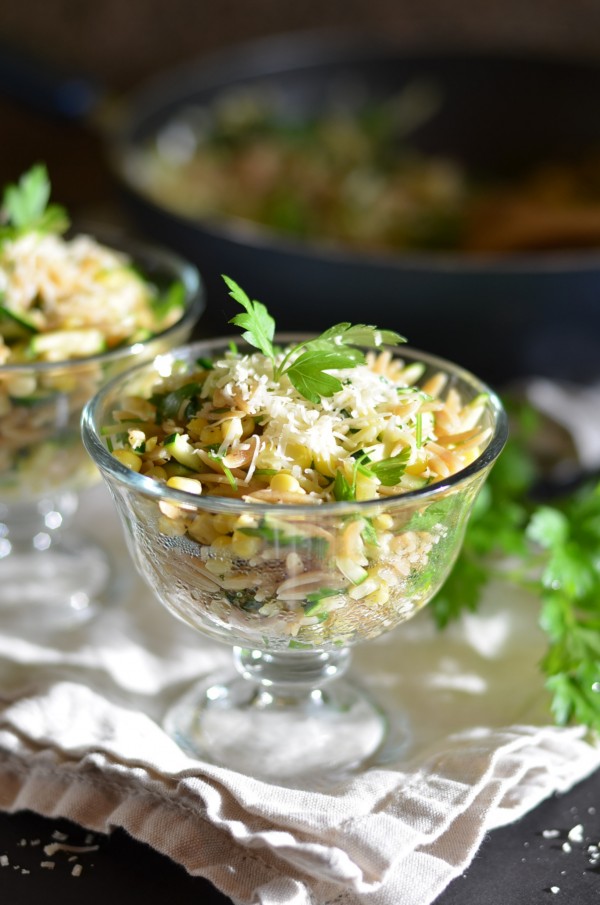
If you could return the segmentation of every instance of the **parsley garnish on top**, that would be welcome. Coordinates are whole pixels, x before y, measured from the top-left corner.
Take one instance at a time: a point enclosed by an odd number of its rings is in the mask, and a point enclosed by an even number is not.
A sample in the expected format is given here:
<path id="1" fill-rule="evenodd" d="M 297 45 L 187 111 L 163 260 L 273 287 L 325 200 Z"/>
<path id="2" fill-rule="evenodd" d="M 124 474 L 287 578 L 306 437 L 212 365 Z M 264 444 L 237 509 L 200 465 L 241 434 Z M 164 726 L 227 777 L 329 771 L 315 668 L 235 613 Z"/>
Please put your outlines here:
<path id="1" fill-rule="evenodd" d="M 354 325 L 344 322 L 330 328 L 315 338 L 300 342 L 290 347 L 280 362 L 276 364 L 276 349 L 273 343 L 275 332 L 275 321 L 261 302 L 251 300 L 242 288 L 230 278 L 223 274 L 223 278 L 229 289 L 231 297 L 245 308 L 245 313 L 236 314 L 229 322 L 244 328 L 243 338 L 273 362 L 274 379 L 278 381 L 285 375 L 300 394 L 314 404 L 318 404 L 322 397 L 331 397 L 343 387 L 340 379 L 329 372 L 333 370 L 352 368 L 365 362 L 365 356 L 359 347 L 377 348 L 385 344 L 394 346 L 406 341 L 403 337 L 391 330 L 381 330 L 376 327 L 362 324 Z"/>
<path id="2" fill-rule="evenodd" d="M 62 233 L 69 228 L 69 218 L 63 207 L 49 203 L 51 188 L 46 168 L 43 164 L 37 164 L 21 176 L 18 183 L 6 185 L 2 201 L 2 224 L 0 228 L 0 240 L 12 239 L 31 231 L 43 233 Z"/>

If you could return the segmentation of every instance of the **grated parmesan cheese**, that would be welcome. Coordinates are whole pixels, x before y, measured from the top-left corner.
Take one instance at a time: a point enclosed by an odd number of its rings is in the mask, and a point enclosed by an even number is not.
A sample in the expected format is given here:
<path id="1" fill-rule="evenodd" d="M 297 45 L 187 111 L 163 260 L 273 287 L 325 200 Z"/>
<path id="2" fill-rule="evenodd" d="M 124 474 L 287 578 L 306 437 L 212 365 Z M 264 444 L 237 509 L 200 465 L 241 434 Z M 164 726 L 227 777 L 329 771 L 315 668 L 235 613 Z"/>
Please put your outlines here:
<path id="1" fill-rule="evenodd" d="M 328 370 L 293 369 L 304 348 L 296 346 L 270 356 L 254 351 L 223 350 L 210 359 L 183 356 L 158 368 L 159 380 L 149 371 L 147 385 L 123 391 L 122 402 L 112 409 L 102 430 L 113 455 L 142 475 L 194 496 L 189 504 L 164 498 L 148 509 L 148 530 L 168 538 L 169 559 L 158 581 L 168 583 L 174 574 L 184 587 L 177 604 L 191 622 L 209 613 L 210 624 L 233 623 L 246 640 L 268 637 L 281 645 L 346 644 L 358 636 L 372 637 L 408 618 L 423 603 L 426 571 L 442 560 L 453 543 L 453 533 L 443 519 L 421 527 L 386 501 L 442 481 L 475 463 L 493 434 L 490 399 L 485 389 L 473 397 L 474 387 L 451 381 L 431 363 L 393 357 L 386 350 L 366 354 L 355 366 Z M 345 512 L 316 514 L 319 504 L 362 502 L 381 499 L 384 508 L 370 519 L 357 512 L 353 520 Z M 243 504 L 240 512 L 212 512 L 206 498 L 224 498 L 273 506 L 268 513 Z M 301 517 L 296 512 L 287 523 L 286 503 L 316 511 Z M 195 590 L 188 601 L 186 575 Z M 193 480 L 193 490 L 181 482 Z"/>

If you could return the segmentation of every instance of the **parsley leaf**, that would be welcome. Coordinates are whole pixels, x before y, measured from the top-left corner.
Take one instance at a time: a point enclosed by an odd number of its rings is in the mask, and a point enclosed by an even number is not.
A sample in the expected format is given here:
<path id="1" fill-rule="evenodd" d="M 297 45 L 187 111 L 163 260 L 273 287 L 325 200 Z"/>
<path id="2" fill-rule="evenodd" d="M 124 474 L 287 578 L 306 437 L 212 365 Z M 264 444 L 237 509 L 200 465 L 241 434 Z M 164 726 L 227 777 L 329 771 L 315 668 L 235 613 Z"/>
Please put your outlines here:
<path id="1" fill-rule="evenodd" d="M 185 298 L 185 286 L 179 281 L 174 281 L 168 288 L 165 293 L 161 294 L 153 303 L 154 314 L 161 320 L 164 319 L 174 311 L 183 309 Z"/>
<path id="2" fill-rule="evenodd" d="M 278 381 L 285 375 L 299 393 L 314 404 L 319 404 L 321 397 L 331 397 L 343 387 L 339 378 L 327 372 L 333 370 L 352 368 L 365 362 L 365 355 L 357 346 L 375 348 L 385 344 L 395 345 L 406 341 L 403 337 L 391 330 L 380 330 L 376 327 L 362 324 L 355 325 L 345 322 L 330 328 L 314 339 L 302 341 L 288 349 L 282 360 L 274 368 L 273 378 Z M 223 275 L 231 297 L 245 308 L 245 313 L 235 315 L 229 322 L 244 328 L 243 338 L 275 363 L 275 350 L 273 345 L 275 322 L 264 305 L 257 301 L 252 301 L 241 287 L 227 276 Z"/>
<path id="3" fill-rule="evenodd" d="M 51 189 L 45 165 L 38 164 L 21 176 L 18 183 L 7 185 L 3 193 L 2 208 L 6 224 L 0 231 L 0 238 L 15 238 L 29 231 L 36 231 L 44 233 L 62 233 L 69 227 L 69 218 L 62 206 L 48 205 Z"/>
<path id="4" fill-rule="evenodd" d="M 328 397 L 342 389 L 342 383 L 338 378 L 326 372 L 327 370 L 353 367 L 356 363 L 356 358 L 354 354 L 346 354 L 345 350 L 332 346 L 328 349 L 306 350 L 288 366 L 285 372 L 296 389 L 307 399 L 315 404 L 319 403 L 322 396 Z"/>
<path id="5" fill-rule="evenodd" d="M 223 278 L 230 290 L 229 295 L 245 308 L 247 313 L 234 316 L 229 322 L 241 327 L 246 331 L 241 335 L 249 344 L 257 348 L 270 359 L 274 358 L 273 340 L 275 329 L 275 322 L 268 312 L 266 307 L 260 302 L 251 300 L 240 286 L 224 274 Z"/>
<path id="6" fill-rule="evenodd" d="M 369 348 L 376 348 L 383 344 L 396 345 L 407 340 L 394 331 L 386 330 L 381 330 L 377 327 L 363 324 L 353 325 L 348 322 L 343 322 L 330 328 L 320 335 L 319 339 L 331 341 L 347 345 L 361 346 Z"/>
<path id="7" fill-rule="evenodd" d="M 339 502 L 344 501 L 350 501 L 355 500 L 356 496 L 355 491 L 355 487 L 349 483 L 344 474 L 338 470 L 335 476 L 332 492 L 335 500 Z"/>
<path id="8" fill-rule="evenodd" d="M 410 448 L 406 448 L 400 453 L 395 456 L 376 462 L 369 462 L 368 468 L 380 481 L 384 486 L 392 486 L 397 485 L 405 471 L 410 455 Z"/>
<path id="9" fill-rule="evenodd" d="M 429 606 L 441 628 L 465 610 L 476 610 L 486 584 L 496 575 L 528 589 L 540 599 L 540 624 L 548 639 L 547 650 L 539 666 L 551 698 L 551 711 L 557 723 L 579 722 L 600 733 L 600 485 L 587 484 L 556 499 L 550 505 L 537 501 L 533 492 L 539 476 L 537 463 L 530 446 L 535 415 L 528 406 L 518 406 L 508 398 L 505 403 L 515 419 L 510 439 L 481 491 L 467 527 L 464 542 L 452 572 Z M 509 557 L 510 572 L 495 565 L 505 563 Z M 419 527 L 416 517 L 414 527 Z"/>
<path id="10" fill-rule="evenodd" d="M 191 400 L 199 394 L 202 388 L 200 383 L 194 382 L 190 382 L 176 389 L 163 393 L 156 393 L 150 397 L 149 401 L 156 406 L 157 412 L 157 419 L 162 422 L 176 417 L 183 403 Z"/>

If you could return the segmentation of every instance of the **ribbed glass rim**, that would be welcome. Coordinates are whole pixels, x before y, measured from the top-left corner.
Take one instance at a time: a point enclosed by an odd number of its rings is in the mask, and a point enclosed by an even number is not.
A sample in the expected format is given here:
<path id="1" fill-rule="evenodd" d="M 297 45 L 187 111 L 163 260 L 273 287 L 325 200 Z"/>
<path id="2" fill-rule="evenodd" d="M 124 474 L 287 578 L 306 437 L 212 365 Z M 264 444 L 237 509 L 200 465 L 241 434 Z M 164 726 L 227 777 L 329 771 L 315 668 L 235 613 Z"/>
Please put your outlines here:
<path id="1" fill-rule="evenodd" d="M 159 342 L 175 334 L 183 327 L 188 327 L 198 319 L 205 309 L 205 299 L 204 286 L 198 269 L 189 261 L 167 248 L 124 236 L 116 230 L 105 228 L 99 230 L 99 240 L 108 245 L 117 252 L 122 251 L 131 255 L 135 262 L 151 261 L 164 269 L 173 273 L 174 278 L 181 280 L 185 289 L 184 312 L 181 318 L 164 330 L 145 339 L 93 355 L 59 361 L 33 361 L 25 363 L 9 363 L 0 365 L 0 379 L 6 375 L 19 375 L 35 373 L 46 374 L 56 371 L 63 372 L 70 369 L 110 363 L 137 354 L 155 342 Z"/>
<path id="2" fill-rule="evenodd" d="M 138 364 L 106 383 L 84 407 L 81 422 L 83 443 L 88 453 L 100 470 L 128 488 L 154 499 L 184 503 L 196 509 L 214 512 L 268 514 L 315 516 L 319 514 L 338 515 L 375 510 L 403 503 L 426 503 L 471 480 L 494 463 L 502 450 L 508 437 L 508 417 L 500 399 L 495 391 L 469 371 L 439 356 L 424 352 L 407 344 L 390 350 L 398 357 L 420 362 L 445 372 L 471 386 L 476 394 L 486 394 L 493 419 L 493 434 L 485 449 L 471 464 L 445 479 L 421 488 L 382 498 L 357 501 L 340 501 L 301 504 L 249 502 L 234 498 L 198 495 L 168 487 L 163 483 L 135 472 L 121 463 L 109 452 L 98 431 L 97 421 L 107 399 L 119 385 L 130 380 L 143 371 L 151 371 L 157 359 Z M 161 360 L 193 355 L 198 357 L 234 341 L 237 346 L 245 345 L 237 334 L 201 340 L 181 346 L 159 356 Z M 298 334 L 282 334 L 274 338 L 282 344 L 298 339 Z"/>

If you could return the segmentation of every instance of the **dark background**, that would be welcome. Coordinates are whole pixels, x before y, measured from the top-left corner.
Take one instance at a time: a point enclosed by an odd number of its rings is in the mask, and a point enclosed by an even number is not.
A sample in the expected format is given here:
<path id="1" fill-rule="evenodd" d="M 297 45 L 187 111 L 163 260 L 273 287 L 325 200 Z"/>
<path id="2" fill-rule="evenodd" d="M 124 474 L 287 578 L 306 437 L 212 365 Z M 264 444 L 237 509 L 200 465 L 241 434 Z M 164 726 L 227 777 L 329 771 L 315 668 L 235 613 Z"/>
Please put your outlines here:
<path id="1" fill-rule="evenodd" d="M 0 4 L 0 46 L 16 48 L 18 52 L 54 62 L 65 70 L 91 78 L 101 85 L 113 101 L 156 73 L 195 58 L 202 58 L 229 45 L 275 34 L 326 28 L 351 28 L 383 34 L 406 47 L 504 48 L 600 59 L 600 3 L 596 0 L 399 0 L 215 0 L 98 0 L 92 3 L 71 0 L 6 0 Z M 0 83 L 0 185 L 14 179 L 36 160 L 44 159 L 50 171 L 56 199 L 67 205 L 73 214 L 114 210 L 114 191 L 103 159 L 101 138 L 92 126 L 40 118 L 4 97 Z"/>
<path id="2" fill-rule="evenodd" d="M 5 0 L 0 9 L 0 35 L 34 52 L 46 54 L 75 68 L 101 77 L 115 90 L 128 88 L 155 71 L 236 42 L 279 32 L 324 27 L 355 26 L 361 29 L 378 30 L 407 44 L 435 44 L 482 47 L 491 45 L 582 54 L 600 55 L 600 4 L 595 0 L 477 0 L 254 0 L 124 0 L 97 0 L 91 4 L 75 0 Z"/>

